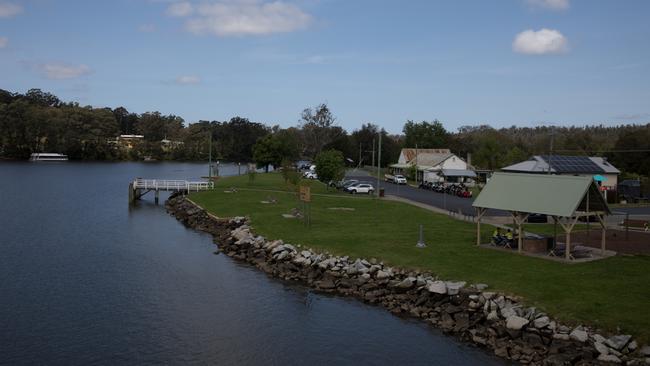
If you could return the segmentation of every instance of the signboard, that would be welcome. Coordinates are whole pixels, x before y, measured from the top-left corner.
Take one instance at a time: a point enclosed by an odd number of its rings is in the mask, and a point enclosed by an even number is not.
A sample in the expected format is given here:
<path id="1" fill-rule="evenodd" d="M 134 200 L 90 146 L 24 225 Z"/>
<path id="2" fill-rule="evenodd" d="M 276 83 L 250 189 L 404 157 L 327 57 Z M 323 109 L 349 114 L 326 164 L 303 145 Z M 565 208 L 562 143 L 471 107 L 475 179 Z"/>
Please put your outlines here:
<path id="1" fill-rule="evenodd" d="M 311 200 L 310 187 L 308 186 L 300 186 L 300 200 L 303 202 L 310 202 Z"/>

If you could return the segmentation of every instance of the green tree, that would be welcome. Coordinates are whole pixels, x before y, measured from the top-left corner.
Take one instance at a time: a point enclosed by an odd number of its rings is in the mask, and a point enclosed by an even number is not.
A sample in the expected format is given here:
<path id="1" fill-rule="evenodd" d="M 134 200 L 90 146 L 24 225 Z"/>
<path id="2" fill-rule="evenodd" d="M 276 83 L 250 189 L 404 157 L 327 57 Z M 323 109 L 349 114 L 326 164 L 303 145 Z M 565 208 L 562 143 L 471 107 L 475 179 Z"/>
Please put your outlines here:
<path id="1" fill-rule="evenodd" d="M 291 131 L 283 130 L 278 131 L 261 138 L 253 147 L 253 160 L 257 163 L 258 167 L 264 167 L 268 173 L 268 166 L 271 165 L 275 168 L 281 165 L 283 160 L 296 160 L 299 154 L 298 150 L 297 139 Z"/>
<path id="2" fill-rule="evenodd" d="M 345 171 L 343 154 L 339 151 L 335 150 L 328 150 L 322 152 L 316 156 L 314 162 L 316 166 L 316 173 L 320 181 L 325 182 L 341 180 L 344 176 L 344 171 Z"/>
<path id="3" fill-rule="evenodd" d="M 303 145 L 303 153 L 308 156 L 313 157 L 317 155 L 322 151 L 324 147 L 332 142 L 336 136 L 336 132 L 333 128 L 336 120 L 327 105 L 323 103 L 315 108 L 305 108 L 301 114 L 301 123 L 300 125 L 304 142 Z"/>
<path id="4" fill-rule="evenodd" d="M 436 120 L 431 122 L 425 121 L 418 123 L 408 120 L 403 127 L 403 132 L 405 136 L 405 146 L 409 147 L 428 148 L 447 148 L 449 137 L 449 135 L 440 121 Z"/>

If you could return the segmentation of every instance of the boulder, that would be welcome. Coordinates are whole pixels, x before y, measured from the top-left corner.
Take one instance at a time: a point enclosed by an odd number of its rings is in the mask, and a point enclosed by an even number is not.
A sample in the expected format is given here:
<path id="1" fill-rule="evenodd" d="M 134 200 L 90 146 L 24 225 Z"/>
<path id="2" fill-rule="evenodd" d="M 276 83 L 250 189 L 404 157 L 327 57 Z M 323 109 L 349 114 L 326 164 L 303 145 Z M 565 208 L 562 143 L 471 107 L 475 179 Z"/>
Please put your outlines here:
<path id="1" fill-rule="evenodd" d="M 619 351 L 623 349 L 628 343 L 631 339 L 632 337 L 629 335 L 617 335 L 611 337 L 606 340 L 605 344 L 611 348 L 616 350 Z"/>
<path id="2" fill-rule="evenodd" d="M 474 286 L 477 290 L 482 291 L 488 288 L 488 285 L 486 284 L 479 283 L 481 284 L 475 284 Z"/>
<path id="3" fill-rule="evenodd" d="M 447 288 L 447 294 L 450 295 L 457 295 L 460 291 L 460 289 L 464 287 L 467 283 L 463 281 L 456 282 L 448 281 L 449 282 L 445 282 L 445 284 Z"/>
<path id="4" fill-rule="evenodd" d="M 501 316 L 505 319 L 507 319 L 512 316 L 516 316 L 518 314 L 517 313 L 514 307 L 510 305 L 506 305 L 506 306 L 500 309 Z"/>
<path id="5" fill-rule="evenodd" d="M 497 294 L 493 292 L 483 292 L 482 295 L 486 301 L 489 300 L 491 300 Z"/>
<path id="6" fill-rule="evenodd" d="M 403 280 L 395 285 L 394 287 L 396 288 L 403 289 L 409 289 L 413 287 L 415 279 L 411 277 L 408 277 Z"/>
<path id="7" fill-rule="evenodd" d="M 445 282 L 441 281 L 433 281 L 428 284 L 427 289 L 429 292 L 439 294 L 446 294 L 447 292 L 447 288 Z"/>
<path id="8" fill-rule="evenodd" d="M 602 343 L 598 342 L 594 342 L 594 347 L 599 353 L 600 354 L 605 354 L 605 355 L 609 354 L 609 348 L 605 345 Z"/>
<path id="9" fill-rule="evenodd" d="M 382 279 L 386 279 L 391 277 L 391 275 L 388 271 L 379 270 L 376 274 L 376 278 L 380 280 Z"/>
<path id="10" fill-rule="evenodd" d="M 599 361 L 609 363 L 619 364 L 622 362 L 621 361 L 617 356 L 610 354 L 600 354 L 597 359 Z"/>
<path id="11" fill-rule="evenodd" d="M 525 318 L 514 315 L 506 319 L 506 325 L 507 329 L 514 330 L 520 330 L 529 323 L 529 320 Z"/>
<path id="12" fill-rule="evenodd" d="M 549 317 L 545 316 L 541 316 L 543 317 L 538 318 L 533 321 L 534 326 L 539 329 L 547 327 L 549 325 L 550 321 Z"/>
<path id="13" fill-rule="evenodd" d="M 583 343 L 587 341 L 589 338 L 589 336 L 587 332 L 583 330 L 575 328 L 569 335 L 570 339 Z"/>
<path id="14" fill-rule="evenodd" d="M 499 317 L 496 311 L 494 310 L 487 315 L 487 320 L 490 321 L 495 321 L 499 319 Z"/>
<path id="15" fill-rule="evenodd" d="M 302 252 L 300 253 L 303 257 L 308 258 L 312 256 L 312 253 L 311 252 L 307 250 L 302 250 L 304 251 L 300 251 Z"/>
<path id="16" fill-rule="evenodd" d="M 639 351 L 640 354 L 647 357 L 650 357 L 650 346 L 646 345 L 647 346 L 643 346 Z"/>

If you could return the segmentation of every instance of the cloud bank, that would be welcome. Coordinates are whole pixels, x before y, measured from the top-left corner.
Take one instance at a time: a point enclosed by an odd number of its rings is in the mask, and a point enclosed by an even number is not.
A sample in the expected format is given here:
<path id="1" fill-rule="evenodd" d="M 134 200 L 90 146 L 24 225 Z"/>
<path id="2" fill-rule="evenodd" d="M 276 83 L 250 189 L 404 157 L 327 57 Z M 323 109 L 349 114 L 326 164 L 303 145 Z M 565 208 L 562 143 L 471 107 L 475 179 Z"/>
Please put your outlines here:
<path id="1" fill-rule="evenodd" d="M 4 48 L 8 45 L 9 39 L 6 37 L 0 37 L 0 49 Z"/>
<path id="2" fill-rule="evenodd" d="M 512 45 L 513 51 L 523 54 L 532 55 L 560 54 L 568 51 L 568 39 L 558 31 L 544 28 L 537 31 L 531 30 L 524 31 L 516 35 Z"/>
<path id="3" fill-rule="evenodd" d="M 73 79 L 89 74 L 91 71 L 89 67 L 83 64 L 79 65 L 73 65 L 53 63 L 45 64 L 39 66 L 39 68 L 46 78 L 54 80 L 58 80 Z"/>
<path id="4" fill-rule="evenodd" d="M 21 13 L 22 13 L 23 9 L 21 5 L 16 4 L 9 2 L 0 2 L 0 18 L 9 18 Z"/>
<path id="5" fill-rule="evenodd" d="M 229 0 L 207 3 L 202 3 L 195 6 L 188 2 L 181 2 L 170 5 L 167 10 L 167 15 L 187 18 L 185 25 L 186 30 L 196 35 L 212 35 L 220 37 L 265 35 L 292 32 L 306 28 L 312 22 L 312 16 L 304 12 L 296 6 L 282 1 L 266 2 L 259 0 Z"/>
<path id="6" fill-rule="evenodd" d="M 200 77 L 193 75 L 183 75 L 185 76 L 180 76 L 175 80 L 176 84 L 185 85 L 195 85 L 200 83 L 201 81 Z"/>
<path id="7" fill-rule="evenodd" d="M 552 10 L 567 10 L 570 6 L 569 0 L 526 0 L 530 6 L 544 8 Z"/>

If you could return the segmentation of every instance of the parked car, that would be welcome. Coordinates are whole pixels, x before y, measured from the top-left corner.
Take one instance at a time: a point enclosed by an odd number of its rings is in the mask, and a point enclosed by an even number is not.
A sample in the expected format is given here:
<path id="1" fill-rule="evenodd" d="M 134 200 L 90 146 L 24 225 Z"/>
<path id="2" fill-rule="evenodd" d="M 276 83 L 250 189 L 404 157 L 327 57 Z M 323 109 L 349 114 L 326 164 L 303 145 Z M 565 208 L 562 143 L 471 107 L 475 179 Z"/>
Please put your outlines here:
<path id="1" fill-rule="evenodd" d="M 527 219 L 527 222 L 532 223 L 547 223 L 548 221 L 547 215 L 543 214 L 530 213 Z"/>
<path id="2" fill-rule="evenodd" d="M 306 172 L 304 175 L 305 178 L 310 179 L 318 179 L 317 173 L 309 171 L 311 172 Z"/>
<path id="3" fill-rule="evenodd" d="M 360 183 L 358 180 L 357 180 L 351 179 L 353 180 L 347 180 L 343 181 L 343 182 L 339 188 L 345 190 L 352 185 Z"/>
<path id="4" fill-rule="evenodd" d="M 385 174 L 384 177 L 385 181 L 388 182 L 396 184 L 403 184 L 403 185 L 407 184 L 407 180 L 406 179 L 403 175 L 399 175 Z"/>
<path id="5" fill-rule="evenodd" d="M 353 194 L 362 193 L 371 194 L 374 192 L 374 188 L 371 184 L 367 183 L 357 183 L 357 184 L 350 186 L 346 189 L 349 193 Z"/>

